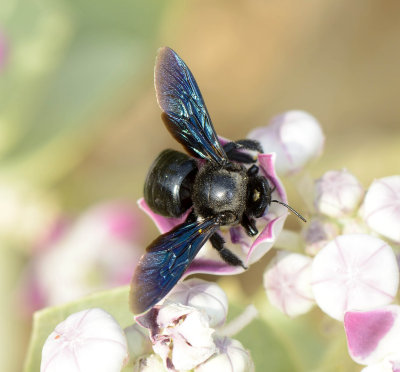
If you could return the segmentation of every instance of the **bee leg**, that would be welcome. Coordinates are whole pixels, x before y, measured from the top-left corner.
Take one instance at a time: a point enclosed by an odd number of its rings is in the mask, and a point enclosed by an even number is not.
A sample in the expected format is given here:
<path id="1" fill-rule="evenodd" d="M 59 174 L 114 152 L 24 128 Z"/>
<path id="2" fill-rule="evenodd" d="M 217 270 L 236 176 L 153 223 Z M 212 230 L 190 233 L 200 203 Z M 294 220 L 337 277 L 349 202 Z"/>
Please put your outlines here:
<path id="1" fill-rule="evenodd" d="M 253 140 L 243 139 L 245 140 L 240 140 L 233 142 L 229 142 L 223 146 L 229 160 L 247 164 L 255 163 L 258 160 L 249 154 L 237 150 L 241 149 L 255 151 L 262 153 L 263 151 L 259 142 Z"/>
<path id="2" fill-rule="evenodd" d="M 254 219 L 248 217 L 247 214 L 243 214 L 241 225 L 243 226 L 246 231 L 247 235 L 251 236 L 250 237 L 254 236 L 258 234 L 258 229 L 256 228 L 255 221 Z"/>
<path id="3" fill-rule="evenodd" d="M 240 148 L 255 151 L 261 153 L 263 153 L 263 149 L 260 143 L 256 140 L 247 139 L 243 139 L 241 140 L 235 141 L 236 145 L 240 146 L 236 148 Z"/>
<path id="4" fill-rule="evenodd" d="M 254 176 L 258 174 L 259 168 L 257 165 L 253 164 L 250 168 L 247 169 L 247 175 L 251 177 L 252 176 Z"/>
<path id="5" fill-rule="evenodd" d="M 247 268 L 243 263 L 241 259 L 228 249 L 224 247 L 224 243 L 225 243 L 224 239 L 218 233 L 214 233 L 210 238 L 210 241 L 212 245 L 219 253 L 222 259 L 230 265 L 235 266 L 241 266 L 246 270 Z"/>

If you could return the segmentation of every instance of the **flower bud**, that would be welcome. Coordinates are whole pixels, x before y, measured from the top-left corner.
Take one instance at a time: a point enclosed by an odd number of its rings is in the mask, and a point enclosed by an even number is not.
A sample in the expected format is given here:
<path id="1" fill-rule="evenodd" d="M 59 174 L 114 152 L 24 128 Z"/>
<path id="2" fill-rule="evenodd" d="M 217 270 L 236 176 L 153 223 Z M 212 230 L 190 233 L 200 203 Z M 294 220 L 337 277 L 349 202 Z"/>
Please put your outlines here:
<path id="1" fill-rule="evenodd" d="M 98 308 L 92 308 L 75 313 L 71 315 L 57 326 L 47 339 L 42 350 L 41 372 L 78 372 L 82 371 L 111 372 L 119 372 L 128 356 L 127 351 L 127 344 L 124 333 L 118 324 L 112 316 L 103 310 Z"/>
<path id="2" fill-rule="evenodd" d="M 368 310 L 389 304 L 393 300 L 398 288 L 399 276 L 399 271 L 396 258 L 390 246 L 378 238 L 365 234 L 350 234 L 339 236 L 328 244 L 315 256 L 312 266 L 312 287 L 315 299 L 318 305 L 325 313 L 338 320 L 342 320 L 345 312 L 352 310 Z"/>
<path id="3" fill-rule="evenodd" d="M 207 281 L 195 278 L 196 279 L 191 279 L 178 283 L 168 296 L 168 302 L 172 302 L 179 303 L 183 305 L 190 306 L 200 310 L 208 315 L 210 327 L 221 326 L 225 321 L 228 309 L 228 301 L 225 293 L 216 283 L 208 282 Z"/>
<path id="4" fill-rule="evenodd" d="M 364 194 L 364 190 L 356 178 L 352 174 L 345 170 L 339 171 L 328 171 L 319 179 L 315 183 L 315 189 L 316 193 L 315 200 L 315 207 L 319 213 L 332 217 L 342 217 L 353 213 L 360 203 Z"/>
<path id="5" fill-rule="evenodd" d="M 393 176 L 382 178 L 374 181 L 368 190 L 363 205 L 363 217 L 369 227 L 376 232 L 400 244 L 400 175 Z"/>
<path id="6" fill-rule="evenodd" d="M 283 175 L 289 175 L 299 171 L 311 160 L 319 155 L 322 151 L 325 138 L 320 125 L 314 117 L 303 111 L 288 111 L 272 119 L 268 126 L 260 127 L 255 129 L 249 133 L 248 138 L 258 140 L 261 144 L 265 152 L 275 152 L 277 155 L 276 164 L 277 173 Z"/>
<path id="7" fill-rule="evenodd" d="M 315 256 L 322 248 L 339 234 L 339 227 L 335 224 L 331 222 L 321 219 L 317 218 L 310 221 L 307 226 L 303 231 L 303 235 L 306 245 L 305 251 L 309 254 Z"/>
<path id="8" fill-rule="evenodd" d="M 254 364 L 249 353 L 242 345 L 239 341 L 226 337 L 216 338 L 215 341 L 219 352 L 193 370 L 196 372 L 212 372 L 216 371 L 237 372 L 250 372 L 254 371 Z"/>
<path id="9" fill-rule="evenodd" d="M 312 259 L 307 256 L 295 253 L 291 253 L 284 251 L 279 251 L 268 266 L 264 274 L 264 286 L 266 290 L 269 301 L 276 307 L 289 316 L 294 317 L 308 311 L 314 304 L 311 286 L 311 267 Z"/>

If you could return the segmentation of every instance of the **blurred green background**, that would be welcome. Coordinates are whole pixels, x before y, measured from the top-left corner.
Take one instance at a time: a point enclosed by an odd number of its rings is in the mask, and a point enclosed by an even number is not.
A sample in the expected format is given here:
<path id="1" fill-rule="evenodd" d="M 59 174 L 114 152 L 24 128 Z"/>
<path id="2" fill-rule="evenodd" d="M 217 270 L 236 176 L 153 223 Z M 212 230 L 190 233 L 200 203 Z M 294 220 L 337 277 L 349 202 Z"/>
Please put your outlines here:
<path id="1" fill-rule="evenodd" d="M 299 109 L 308 111 L 319 120 L 327 136 L 325 151 L 321 159 L 312 166 L 311 174 L 317 178 L 326 170 L 346 167 L 357 176 L 366 187 L 375 178 L 399 173 L 400 149 L 399 97 L 400 87 L 400 2 L 393 0 L 316 1 L 256 0 L 193 0 L 189 1 L 127 0 L 106 1 L 70 0 L 3 0 L 0 9 L 0 335 L 0 367 L 2 371 L 20 371 L 30 331 L 30 320 L 20 316 L 21 308 L 16 292 L 24 267 L 31 258 L 32 247 L 57 213 L 75 216 L 92 204 L 111 199 L 124 199 L 133 202 L 140 197 L 147 170 L 159 151 L 167 147 L 180 149 L 162 125 L 153 87 L 153 67 L 157 48 L 165 44 L 175 49 L 190 67 L 197 80 L 218 133 L 233 139 L 242 138 L 255 126 L 266 125 L 272 117 L 286 110 Z M 260 283 L 264 265 L 260 263 L 241 278 L 243 287 L 251 291 L 255 282 Z M 158 233 L 144 216 L 146 224 L 143 246 Z M 289 200 L 301 210 L 301 203 L 289 186 Z M 289 218 L 289 224 L 298 225 Z"/>

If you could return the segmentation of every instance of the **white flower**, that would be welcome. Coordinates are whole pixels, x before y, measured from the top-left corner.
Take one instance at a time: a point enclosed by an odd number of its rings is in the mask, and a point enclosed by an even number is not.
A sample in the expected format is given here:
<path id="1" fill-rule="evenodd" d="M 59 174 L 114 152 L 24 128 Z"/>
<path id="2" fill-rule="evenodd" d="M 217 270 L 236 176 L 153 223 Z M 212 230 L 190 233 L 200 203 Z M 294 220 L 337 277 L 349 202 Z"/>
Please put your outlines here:
<path id="1" fill-rule="evenodd" d="M 332 217 L 342 217 L 353 213 L 360 203 L 364 194 L 364 190 L 356 178 L 352 174 L 345 170 L 339 171 L 328 171 L 319 179 L 315 183 L 316 194 L 315 201 L 315 207 L 319 213 Z"/>
<path id="2" fill-rule="evenodd" d="M 167 302 L 173 302 L 199 309 L 208 315 L 210 327 L 220 326 L 225 322 L 228 310 L 228 300 L 225 293 L 217 284 L 200 279 L 194 278 L 179 282 L 168 296 Z"/>
<path id="3" fill-rule="evenodd" d="M 297 172 L 303 168 L 308 162 L 319 155 L 322 151 L 325 138 L 320 125 L 314 117 L 303 111 L 289 111 L 273 118 L 268 126 L 256 128 L 249 133 L 248 138 L 258 140 L 261 144 L 265 152 L 276 152 L 277 156 L 275 165 L 278 174 L 289 175 Z"/>
<path id="4" fill-rule="evenodd" d="M 308 311 L 314 304 L 311 286 L 311 267 L 312 259 L 307 256 L 295 253 L 291 253 L 283 251 L 278 251 L 276 255 L 267 268 L 264 274 L 264 286 L 266 290 L 269 301 L 276 307 L 289 316 L 294 317 Z"/>
<path id="5" fill-rule="evenodd" d="M 239 341 L 227 337 L 215 338 L 215 340 L 219 352 L 213 356 L 202 364 L 195 368 L 195 372 L 213 372 L 217 371 L 224 372 L 250 372 L 254 371 L 254 365 L 249 353 L 242 345 Z"/>
<path id="6" fill-rule="evenodd" d="M 136 318 L 138 323 L 150 329 L 154 352 L 159 355 L 162 359 L 166 368 L 181 370 L 190 370 L 206 360 L 217 351 L 213 338 L 214 329 L 209 327 L 208 316 L 199 310 L 192 307 L 175 304 L 170 304 L 159 308 L 155 307 L 145 314 Z"/>
<path id="7" fill-rule="evenodd" d="M 208 283 L 199 279 L 191 279 L 178 284 L 162 304 L 154 307 L 146 313 L 135 317 L 136 321 L 139 325 L 148 329 L 153 346 L 153 350 L 162 361 L 165 369 L 171 371 L 183 371 L 195 369 L 195 371 L 213 371 L 218 365 L 222 371 L 252 371 L 253 365 L 250 355 L 241 345 L 238 341 L 228 338 L 241 331 L 257 314 L 257 310 L 252 306 L 248 306 L 243 313 L 228 323 L 223 325 L 225 321 L 228 305 L 226 296 L 220 287 L 214 283 Z M 154 363 L 143 356 L 137 364 L 137 371 L 141 371 L 143 367 Z M 215 329 L 210 326 L 210 321 L 215 325 Z"/>
<path id="8" fill-rule="evenodd" d="M 393 176 L 382 178 L 374 181 L 367 192 L 363 205 L 363 217 L 369 227 L 376 232 L 400 244 L 400 175 Z"/>
<path id="9" fill-rule="evenodd" d="M 349 234 L 339 236 L 328 244 L 315 256 L 312 266 L 312 287 L 315 299 L 318 305 L 325 313 L 338 320 L 342 320 L 345 312 L 351 310 L 368 310 L 391 303 L 397 293 L 399 278 L 399 270 L 396 258 L 390 246 L 378 238 L 364 234 Z"/>
<path id="10" fill-rule="evenodd" d="M 124 333 L 118 324 L 112 316 L 103 310 L 98 308 L 94 308 L 75 313 L 71 315 L 57 326 L 47 339 L 42 350 L 41 372 L 80 372 L 84 371 L 109 372 L 119 372 L 128 356 L 127 351 L 127 345 Z"/>

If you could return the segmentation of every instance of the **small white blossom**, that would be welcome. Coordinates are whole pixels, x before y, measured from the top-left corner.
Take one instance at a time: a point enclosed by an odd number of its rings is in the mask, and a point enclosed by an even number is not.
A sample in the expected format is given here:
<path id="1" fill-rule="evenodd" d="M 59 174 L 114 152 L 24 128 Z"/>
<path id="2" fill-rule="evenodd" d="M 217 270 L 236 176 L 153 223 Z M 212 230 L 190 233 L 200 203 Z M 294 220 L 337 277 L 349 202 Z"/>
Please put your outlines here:
<path id="1" fill-rule="evenodd" d="M 228 310 L 228 300 L 225 293 L 216 283 L 208 282 L 207 281 L 195 278 L 179 282 L 168 296 L 167 301 L 169 302 L 173 302 L 199 309 L 208 315 L 210 327 L 220 326 L 225 322 Z"/>
<path id="2" fill-rule="evenodd" d="M 400 175 L 393 176 L 382 178 L 374 181 L 367 192 L 363 205 L 363 217 L 369 227 L 376 232 L 400 244 Z"/>
<path id="3" fill-rule="evenodd" d="M 213 338 L 214 329 L 210 328 L 207 315 L 201 311 L 192 307 L 175 304 L 171 304 L 154 308 L 145 314 L 136 318 L 138 323 L 150 329 L 154 352 L 160 356 L 166 368 L 180 370 L 190 370 L 206 360 L 217 351 Z"/>
<path id="4" fill-rule="evenodd" d="M 273 118 L 268 126 L 260 127 L 253 130 L 249 133 L 248 138 L 256 140 L 260 142 L 265 152 L 275 152 L 277 157 L 275 166 L 278 174 L 285 175 L 289 175 L 300 171 L 309 161 L 318 156 L 321 152 L 324 144 L 325 138 L 320 125 L 314 117 L 303 111 L 289 111 Z"/>
<path id="5" fill-rule="evenodd" d="M 368 310 L 391 303 L 398 289 L 399 273 L 396 257 L 388 244 L 378 238 L 365 234 L 350 234 L 339 236 L 328 244 L 315 256 L 312 266 L 312 287 L 315 299 L 318 305 L 325 313 L 338 320 L 342 320 L 345 312 L 351 310 Z"/>
<path id="6" fill-rule="evenodd" d="M 108 372 L 119 372 L 128 356 L 127 351 L 127 344 L 124 333 L 118 324 L 112 316 L 103 310 L 98 308 L 93 308 L 75 313 L 71 315 L 57 326 L 47 339 L 42 350 L 41 372 L 80 372 L 85 371 Z"/>
<path id="7" fill-rule="evenodd" d="M 269 301 L 276 307 L 289 316 L 294 317 L 308 311 L 314 304 L 311 286 L 311 267 L 312 259 L 307 256 L 295 253 L 291 253 L 284 251 L 279 251 L 268 266 L 264 274 L 264 286 L 266 290 Z"/>
<path id="8" fill-rule="evenodd" d="M 364 194 L 364 191 L 361 185 L 358 181 L 352 174 L 345 170 L 339 171 L 328 171 L 319 179 L 315 183 L 316 194 L 315 199 L 315 206 L 318 212 L 327 216 L 334 217 L 342 217 L 353 213 L 360 203 Z"/>
<path id="9" fill-rule="evenodd" d="M 232 372 L 250 372 L 254 371 L 254 365 L 249 352 L 245 349 L 239 341 L 225 337 L 220 338 L 214 338 L 219 352 L 202 364 L 195 368 L 195 372 L 213 372 L 217 371 Z"/>

